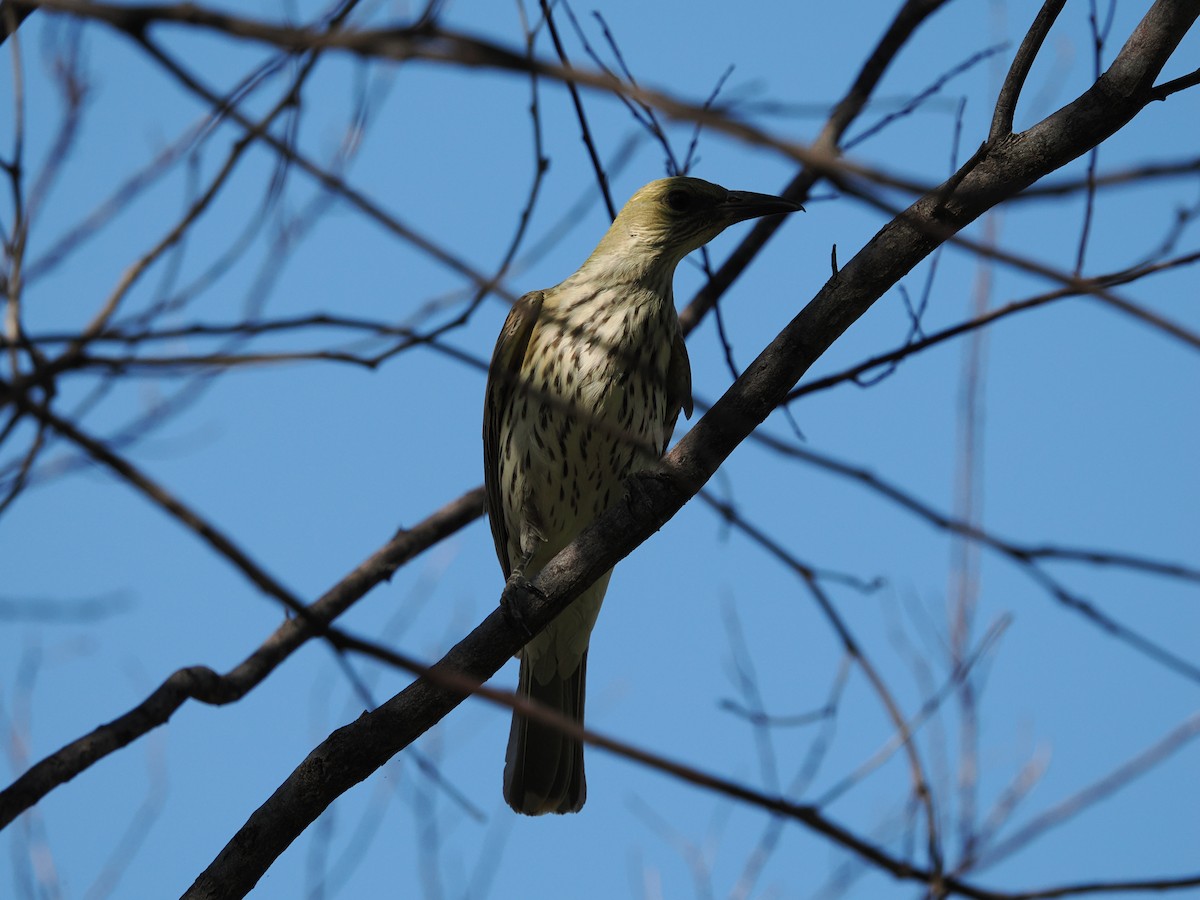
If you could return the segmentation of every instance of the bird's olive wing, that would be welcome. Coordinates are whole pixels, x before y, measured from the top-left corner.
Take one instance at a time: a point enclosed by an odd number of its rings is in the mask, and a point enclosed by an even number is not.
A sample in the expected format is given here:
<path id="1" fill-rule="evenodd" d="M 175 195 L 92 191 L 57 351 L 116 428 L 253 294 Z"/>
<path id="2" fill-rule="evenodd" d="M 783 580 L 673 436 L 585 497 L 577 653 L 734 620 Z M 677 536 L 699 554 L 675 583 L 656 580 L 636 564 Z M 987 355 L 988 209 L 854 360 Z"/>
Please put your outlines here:
<path id="1" fill-rule="evenodd" d="M 525 295 L 514 304 L 500 332 L 489 368 L 484 408 L 483 429 L 485 473 L 485 502 L 499 560 L 506 578 L 510 575 L 514 561 L 509 558 L 509 541 L 502 505 L 502 490 L 500 482 L 500 427 L 506 411 L 513 401 L 514 392 L 519 389 L 520 373 L 531 338 L 542 307 L 544 296 L 543 291 L 533 291 Z"/>
<path id="2" fill-rule="evenodd" d="M 686 418 L 690 418 L 693 412 L 692 380 L 689 359 L 682 331 L 676 328 L 667 373 L 667 407 L 672 431 L 681 408 Z M 669 442 L 669 432 L 666 438 Z"/>

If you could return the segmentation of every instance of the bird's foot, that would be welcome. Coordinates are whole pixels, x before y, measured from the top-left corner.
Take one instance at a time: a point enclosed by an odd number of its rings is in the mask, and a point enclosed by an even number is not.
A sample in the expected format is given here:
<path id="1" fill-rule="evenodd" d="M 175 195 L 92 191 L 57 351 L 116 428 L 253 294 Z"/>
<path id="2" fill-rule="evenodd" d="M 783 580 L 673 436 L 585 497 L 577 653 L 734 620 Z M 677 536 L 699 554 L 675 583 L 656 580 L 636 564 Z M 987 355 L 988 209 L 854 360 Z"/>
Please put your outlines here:
<path id="1" fill-rule="evenodd" d="M 545 594 L 539 589 L 518 570 L 510 574 L 500 599 L 500 608 L 508 620 L 524 637 L 527 642 L 534 637 L 534 632 L 529 628 L 523 609 L 527 607 L 529 596 L 542 600 L 546 599 Z"/>
<path id="2" fill-rule="evenodd" d="M 639 507 L 653 511 L 655 507 L 654 496 L 661 491 L 663 483 L 668 482 L 668 476 L 661 472 L 650 470 L 635 473 L 625 480 L 624 500 L 627 506 L 636 513 L 641 511 Z"/>

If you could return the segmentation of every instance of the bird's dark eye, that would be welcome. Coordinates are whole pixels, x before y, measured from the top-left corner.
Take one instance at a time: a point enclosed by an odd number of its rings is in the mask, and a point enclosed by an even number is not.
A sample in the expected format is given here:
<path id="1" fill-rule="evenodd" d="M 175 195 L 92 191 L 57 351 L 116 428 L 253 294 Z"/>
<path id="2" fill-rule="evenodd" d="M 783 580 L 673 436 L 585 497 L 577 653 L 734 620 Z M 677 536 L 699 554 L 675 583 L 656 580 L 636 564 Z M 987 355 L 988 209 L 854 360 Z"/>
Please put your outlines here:
<path id="1" fill-rule="evenodd" d="M 670 190 L 666 197 L 667 205 L 673 210 L 677 212 L 687 212 L 692 206 L 694 197 L 687 191 L 680 189 Z"/>

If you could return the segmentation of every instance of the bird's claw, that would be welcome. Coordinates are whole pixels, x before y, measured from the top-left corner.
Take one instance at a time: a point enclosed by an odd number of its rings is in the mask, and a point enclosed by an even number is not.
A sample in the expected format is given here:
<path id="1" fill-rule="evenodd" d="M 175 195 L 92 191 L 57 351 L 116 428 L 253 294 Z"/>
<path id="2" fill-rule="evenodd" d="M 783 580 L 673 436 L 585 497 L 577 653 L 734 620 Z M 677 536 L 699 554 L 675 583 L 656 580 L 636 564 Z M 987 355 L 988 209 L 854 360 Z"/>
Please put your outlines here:
<path id="1" fill-rule="evenodd" d="M 507 581 L 500 599 L 500 608 L 508 620 L 524 637 L 527 642 L 534 637 L 534 632 L 529 628 L 522 607 L 522 601 L 525 596 L 532 595 L 540 599 L 545 600 L 545 594 L 539 589 L 519 571 L 514 571 Z"/>
<path id="2" fill-rule="evenodd" d="M 653 510 L 654 506 L 652 486 L 657 482 L 666 478 L 663 474 L 655 471 L 644 471 L 635 473 L 625 480 L 624 487 L 624 499 L 628 507 L 632 509 L 639 507 Z"/>

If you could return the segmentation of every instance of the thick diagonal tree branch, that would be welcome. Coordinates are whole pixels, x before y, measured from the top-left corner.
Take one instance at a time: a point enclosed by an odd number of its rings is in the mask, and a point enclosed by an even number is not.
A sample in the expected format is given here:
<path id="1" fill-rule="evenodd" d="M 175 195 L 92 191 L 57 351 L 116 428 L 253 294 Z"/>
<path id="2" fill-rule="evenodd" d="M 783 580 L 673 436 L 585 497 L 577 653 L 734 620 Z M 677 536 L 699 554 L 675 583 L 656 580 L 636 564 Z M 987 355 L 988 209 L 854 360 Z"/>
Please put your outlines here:
<path id="1" fill-rule="evenodd" d="M 733 450 L 781 403 L 802 375 L 882 294 L 947 239 L 988 210 L 1091 149 L 1123 127 L 1150 101 L 1155 78 L 1200 13 L 1200 0 L 1156 0 L 1107 71 L 1080 97 L 1029 129 L 984 145 L 963 170 L 887 224 L 802 310 L 655 470 L 630 480 L 627 502 L 616 504 L 546 566 L 527 589 L 508 591 L 507 602 L 520 610 L 523 625 L 536 633 L 592 582 L 649 537 L 696 494 Z M 249 819 L 185 895 L 190 898 L 240 897 L 249 891 L 280 853 L 339 795 L 365 778 L 449 712 L 468 695 L 461 687 L 463 677 L 484 682 L 520 647 L 528 635 L 498 608 L 420 679 L 374 711 L 329 735 Z"/>
<path id="2" fill-rule="evenodd" d="M 57 787 L 74 778 L 96 762 L 169 721 L 174 712 L 189 699 L 218 705 L 238 700 L 268 676 L 288 654 L 315 633 L 304 615 L 285 624 L 239 666 L 222 676 L 200 666 L 177 670 L 139 705 L 49 755 L 0 792 L 0 829 Z M 907 0 L 879 42 L 844 98 L 836 105 L 817 142 L 832 148 L 860 113 L 891 61 L 920 24 L 942 6 L 947 0 Z M 681 315 L 686 332 L 691 330 L 752 260 L 778 226 L 778 220 L 760 220 Z M 307 609 L 307 615 L 327 624 L 377 581 L 390 575 L 391 568 L 380 569 L 368 560 Z M 416 529 L 398 536 L 370 559 L 391 559 L 399 541 L 408 546 L 419 533 L 436 534 L 444 521 L 447 534 L 480 514 L 482 487 L 478 487 L 445 507 Z M 332 176 L 324 176 L 288 145 L 276 140 L 273 146 L 285 158 L 318 176 L 324 185 L 401 235 L 404 229 L 373 206 L 360 207 L 362 196 Z M 243 126 L 249 136 L 265 136 L 235 108 L 182 73 L 178 73 L 186 85 Z M 332 324 L 381 330 L 417 340 L 411 330 L 339 317 L 320 316 L 275 325 Z M 820 174 L 805 168 L 789 183 L 786 196 L 803 200 Z M 258 333 L 266 328 L 261 324 L 239 324 L 228 329 L 189 328 L 167 336 L 184 337 L 194 334 Z M 52 377 L 69 362 L 61 356 L 57 364 L 47 364 L 11 395 L 23 394 L 30 385 Z M 432 339 L 421 338 L 445 353 L 460 353 Z M 358 579 L 363 570 L 375 573 L 367 583 Z M 62 342 L 74 342 L 78 335 L 63 336 Z M 5 391 L 0 384 L 0 402 L 5 402 Z M 74 364 L 87 362 L 80 355 Z M 417 542 L 417 551 L 428 545 Z"/>

